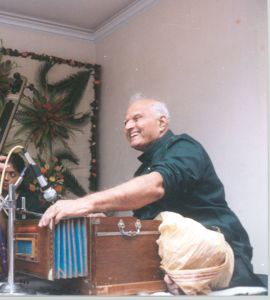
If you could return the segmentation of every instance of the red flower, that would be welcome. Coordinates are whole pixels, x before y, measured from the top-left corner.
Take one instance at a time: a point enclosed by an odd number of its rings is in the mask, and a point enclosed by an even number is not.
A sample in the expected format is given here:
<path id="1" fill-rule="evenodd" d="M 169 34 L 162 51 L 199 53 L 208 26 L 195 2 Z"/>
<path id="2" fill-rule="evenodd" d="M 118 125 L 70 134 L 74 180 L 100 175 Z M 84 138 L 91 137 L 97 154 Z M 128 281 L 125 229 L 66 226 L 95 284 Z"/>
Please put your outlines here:
<path id="1" fill-rule="evenodd" d="M 59 193 L 61 193 L 63 188 L 62 187 L 61 185 L 58 185 L 54 186 L 55 191 Z"/>
<path id="2" fill-rule="evenodd" d="M 43 108 L 44 108 L 49 111 L 53 110 L 52 109 L 52 107 L 51 103 L 50 103 L 46 102 L 48 103 L 43 104 Z"/>
<path id="3" fill-rule="evenodd" d="M 47 169 L 43 167 L 40 168 L 42 174 L 45 174 L 47 171 Z"/>
<path id="4" fill-rule="evenodd" d="M 29 189 L 31 192 L 35 192 L 36 188 L 34 184 L 29 184 Z"/>

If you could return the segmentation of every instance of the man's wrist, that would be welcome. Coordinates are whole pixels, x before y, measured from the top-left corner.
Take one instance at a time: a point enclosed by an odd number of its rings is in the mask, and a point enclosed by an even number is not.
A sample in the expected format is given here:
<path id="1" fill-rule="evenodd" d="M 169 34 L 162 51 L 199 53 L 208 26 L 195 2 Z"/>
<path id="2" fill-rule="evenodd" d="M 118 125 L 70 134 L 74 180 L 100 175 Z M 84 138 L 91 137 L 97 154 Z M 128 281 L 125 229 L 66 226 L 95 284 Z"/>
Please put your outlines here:
<path id="1" fill-rule="evenodd" d="M 95 201 L 91 195 L 87 195 L 85 196 L 80 198 L 81 206 L 87 213 L 91 213 L 95 212 Z"/>

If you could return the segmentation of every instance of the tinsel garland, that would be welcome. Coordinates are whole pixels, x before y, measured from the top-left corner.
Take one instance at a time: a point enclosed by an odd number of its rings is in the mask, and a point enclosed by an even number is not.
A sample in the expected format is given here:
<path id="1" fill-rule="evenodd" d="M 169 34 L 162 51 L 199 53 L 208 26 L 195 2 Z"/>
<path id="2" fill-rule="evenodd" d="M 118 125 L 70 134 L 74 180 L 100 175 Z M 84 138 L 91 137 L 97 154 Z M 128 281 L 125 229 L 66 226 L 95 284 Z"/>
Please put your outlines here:
<path id="1" fill-rule="evenodd" d="M 91 111 L 91 137 L 89 141 L 90 145 L 89 149 L 90 149 L 91 160 L 89 166 L 89 173 L 90 171 L 89 180 L 89 187 L 90 191 L 96 191 L 98 187 L 98 175 L 97 152 L 97 129 L 98 115 L 100 99 L 100 89 L 101 83 L 100 79 L 101 71 L 101 66 L 96 64 L 84 63 L 71 59 L 65 59 L 57 57 L 44 54 L 38 54 L 31 52 L 20 52 L 15 49 L 0 47 L 0 54 L 9 56 L 14 57 L 18 57 L 29 58 L 35 60 L 46 62 L 51 62 L 57 64 L 66 64 L 70 66 L 75 67 L 85 68 L 93 71 L 94 83 L 93 81 L 94 96 L 94 100 L 90 103 Z"/>
<path id="2" fill-rule="evenodd" d="M 97 155 L 98 151 L 97 144 L 97 139 L 98 135 L 97 133 L 98 115 L 100 99 L 100 76 L 101 70 L 100 66 L 96 66 L 94 76 L 94 93 L 95 97 L 93 102 L 90 105 L 92 109 L 91 122 L 92 126 L 91 127 L 91 138 L 89 141 L 90 145 L 91 161 L 90 166 L 89 189 L 91 190 L 96 190 L 98 185 L 98 181 L 97 172 L 98 174 Z"/>

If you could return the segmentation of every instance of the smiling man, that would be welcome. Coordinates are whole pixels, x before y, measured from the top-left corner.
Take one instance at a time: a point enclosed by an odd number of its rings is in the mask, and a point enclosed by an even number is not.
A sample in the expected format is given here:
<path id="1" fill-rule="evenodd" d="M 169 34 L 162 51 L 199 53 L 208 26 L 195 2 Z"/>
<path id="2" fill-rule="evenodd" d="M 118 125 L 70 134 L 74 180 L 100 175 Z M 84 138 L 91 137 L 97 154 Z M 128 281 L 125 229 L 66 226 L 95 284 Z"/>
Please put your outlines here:
<path id="1" fill-rule="evenodd" d="M 120 211 L 133 210 L 135 217 L 142 219 L 153 219 L 163 212 L 172 212 L 190 219 L 196 224 L 203 225 L 206 229 L 211 231 L 209 235 L 216 231 L 224 238 L 224 246 L 219 260 L 224 263 L 224 258 L 228 255 L 232 258 L 224 272 L 230 286 L 258 286 L 262 285 L 258 278 L 254 275 L 251 263 L 252 250 L 247 233 L 236 216 L 228 206 L 225 200 L 224 188 L 216 173 L 212 163 L 207 153 L 201 144 L 186 134 L 175 135 L 169 128 L 169 113 L 165 104 L 152 98 L 136 95 L 127 110 L 125 121 L 125 134 L 131 147 L 143 153 L 138 158 L 142 164 L 135 173 L 134 178 L 122 184 L 106 190 L 91 194 L 76 200 L 64 200 L 58 201 L 47 210 L 39 222 L 39 226 L 47 226 L 53 217 L 57 223 L 63 217 L 85 216 L 91 213 L 113 211 Z M 170 291 L 175 294 L 183 292 L 181 284 L 177 284 L 166 274 L 165 280 Z M 193 244 L 205 243 L 206 239 L 194 240 L 190 235 L 189 244 L 185 244 L 187 256 Z"/>
<path id="2" fill-rule="evenodd" d="M 140 151 L 144 151 L 152 144 L 157 140 L 163 136 L 168 130 L 169 113 L 166 108 L 163 104 L 152 99 L 144 99 L 140 101 L 136 101 L 128 107 L 125 123 L 125 133 L 131 147 L 135 149 Z"/>

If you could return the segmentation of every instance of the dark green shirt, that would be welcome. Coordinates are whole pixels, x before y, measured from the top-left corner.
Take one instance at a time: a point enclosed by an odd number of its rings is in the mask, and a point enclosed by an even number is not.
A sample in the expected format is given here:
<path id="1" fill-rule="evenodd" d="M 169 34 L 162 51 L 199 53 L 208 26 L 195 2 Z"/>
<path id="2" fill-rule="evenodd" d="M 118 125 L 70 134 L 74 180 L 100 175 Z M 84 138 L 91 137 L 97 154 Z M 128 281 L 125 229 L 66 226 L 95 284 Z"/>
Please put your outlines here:
<path id="1" fill-rule="evenodd" d="M 219 228 L 234 251 L 235 257 L 238 256 L 245 261 L 244 265 L 246 265 L 252 274 L 252 266 L 250 262 L 252 255 L 252 249 L 247 232 L 243 227 L 237 217 L 228 206 L 225 197 L 224 188 L 222 183 L 216 173 L 213 165 L 207 153 L 200 143 L 199 143 L 187 134 L 175 135 L 169 130 L 164 136 L 155 142 L 138 158 L 143 163 L 136 172 L 135 176 L 146 174 L 155 171 L 160 173 L 163 178 L 163 183 L 165 191 L 165 197 L 144 207 L 134 211 L 134 216 L 143 219 L 152 219 L 163 211 L 170 211 L 178 213 L 185 217 L 191 218 L 211 229 Z M 237 262 L 235 266 L 237 272 Z"/>

